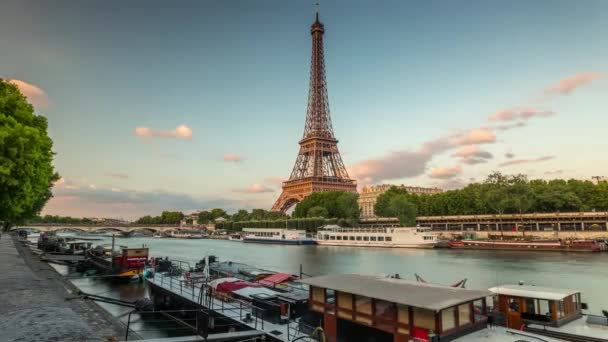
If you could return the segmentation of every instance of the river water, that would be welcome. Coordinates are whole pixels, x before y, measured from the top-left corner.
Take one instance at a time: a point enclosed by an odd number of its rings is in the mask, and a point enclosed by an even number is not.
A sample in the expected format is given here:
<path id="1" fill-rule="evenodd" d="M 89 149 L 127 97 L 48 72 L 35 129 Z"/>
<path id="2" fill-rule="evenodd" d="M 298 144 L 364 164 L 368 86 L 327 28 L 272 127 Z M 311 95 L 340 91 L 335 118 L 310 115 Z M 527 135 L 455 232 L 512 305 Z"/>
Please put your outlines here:
<path id="1" fill-rule="evenodd" d="M 589 306 L 589 313 L 600 314 L 602 309 L 608 310 L 608 253 L 525 252 L 521 251 L 486 251 L 435 249 L 430 250 L 320 246 L 297 246 L 257 244 L 223 240 L 156 239 L 149 237 L 133 237 L 129 238 L 116 238 L 116 244 L 132 247 L 149 246 L 151 256 L 182 260 L 193 264 L 207 255 L 216 255 L 220 260 L 240 262 L 271 270 L 297 274 L 301 263 L 305 273 L 313 275 L 336 273 L 382 274 L 399 273 L 402 278 L 414 280 L 416 273 L 432 283 L 450 284 L 467 277 L 467 289 L 485 289 L 502 284 L 515 284 L 520 281 L 528 284 L 581 290 L 583 299 Z M 74 284 L 86 292 L 106 295 L 131 301 L 146 295 L 146 290 L 143 284 L 114 284 L 98 279 L 80 278 L 73 280 Z M 130 309 L 109 305 L 102 306 L 116 316 L 124 315 Z"/>

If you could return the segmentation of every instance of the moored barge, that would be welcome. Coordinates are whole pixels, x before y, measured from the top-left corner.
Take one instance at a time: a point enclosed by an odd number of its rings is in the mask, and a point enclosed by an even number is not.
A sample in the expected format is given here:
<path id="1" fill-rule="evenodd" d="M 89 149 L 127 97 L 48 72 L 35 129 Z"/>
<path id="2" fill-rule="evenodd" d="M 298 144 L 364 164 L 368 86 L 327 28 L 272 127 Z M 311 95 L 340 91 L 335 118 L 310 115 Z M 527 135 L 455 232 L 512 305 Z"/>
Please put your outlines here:
<path id="1" fill-rule="evenodd" d="M 474 249 L 497 250 L 513 250 L 536 251 L 555 251 L 578 252 L 599 252 L 605 249 L 605 245 L 593 240 L 576 240 L 572 239 L 562 240 L 543 240 L 539 239 L 535 240 L 491 239 L 482 240 L 470 239 L 465 239 L 461 240 L 453 240 L 449 242 L 450 248 L 461 249 Z"/>

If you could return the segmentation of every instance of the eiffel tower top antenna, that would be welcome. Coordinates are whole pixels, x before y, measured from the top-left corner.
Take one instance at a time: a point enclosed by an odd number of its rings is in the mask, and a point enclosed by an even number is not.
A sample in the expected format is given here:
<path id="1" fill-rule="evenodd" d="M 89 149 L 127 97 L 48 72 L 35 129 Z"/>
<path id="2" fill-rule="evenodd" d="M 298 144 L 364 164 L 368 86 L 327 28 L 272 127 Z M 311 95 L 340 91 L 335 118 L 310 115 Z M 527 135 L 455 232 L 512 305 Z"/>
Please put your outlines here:
<path id="1" fill-rule="evenodd" d="M 319 21 L 319 1 L 317 0 L 315 4 L 316 20 L 317 21 Z"/>

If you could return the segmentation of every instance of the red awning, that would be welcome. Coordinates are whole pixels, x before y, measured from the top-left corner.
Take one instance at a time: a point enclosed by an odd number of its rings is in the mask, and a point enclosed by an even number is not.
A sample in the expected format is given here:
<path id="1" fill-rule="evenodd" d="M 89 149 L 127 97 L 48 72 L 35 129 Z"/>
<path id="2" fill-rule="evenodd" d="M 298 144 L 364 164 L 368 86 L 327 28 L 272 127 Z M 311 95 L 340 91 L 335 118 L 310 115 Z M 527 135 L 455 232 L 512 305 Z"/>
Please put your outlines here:
<path id="1" fill-rule="evenodd" d="M 276 273 L 260 280 L 259 283 L 266 286 L 274 286 L 274 285 L 282 283 L 295 277 L 294 275 L 285 273 Z"/>
<path id="2" fill-rule="evenodd" d="M 260 287 L 260 285 L 255 283 L 253 283 L 246 281 L 235 281 L 231 282 L 224 282 L 217 285 L 216 291 L 220 292 L 229 293 L 248 287 Z"/>

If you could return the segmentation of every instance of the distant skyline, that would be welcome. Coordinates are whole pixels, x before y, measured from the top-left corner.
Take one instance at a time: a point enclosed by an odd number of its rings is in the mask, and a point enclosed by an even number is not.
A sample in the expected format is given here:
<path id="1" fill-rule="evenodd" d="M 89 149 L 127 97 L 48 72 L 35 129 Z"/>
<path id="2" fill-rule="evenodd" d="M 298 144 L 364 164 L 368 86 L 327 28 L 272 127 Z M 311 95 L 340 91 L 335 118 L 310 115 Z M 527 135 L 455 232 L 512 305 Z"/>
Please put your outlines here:
<path id="1" fill-rule="evenodd" d="M 314 1 L 128 1 L 38 1 L 0 0 L 0 77 L 14 80 L 42 116 L 49 118 L 49 132 L 54 141 L 55 165 L 62 178 L 54 187 L 54 196 L 42 214 L 133 218 L 166 210 L 270 208 L 295 161 L 304 127 L 311 51 L 310 26 L 314 19 Z M 482 1 L 322 1 L 319 16 L 325 27 L 325 57 L 332 122 L 342 156 L 351 176 L 361 185 L 387 183 L 454 188 L 482 180 L 492 171 L 527 174 L 531 178 L 588 178 L 607 175 L 605 131 L 608 105 L 608 1 L 576 1 L 554 0 L 494 2 Z"/>

